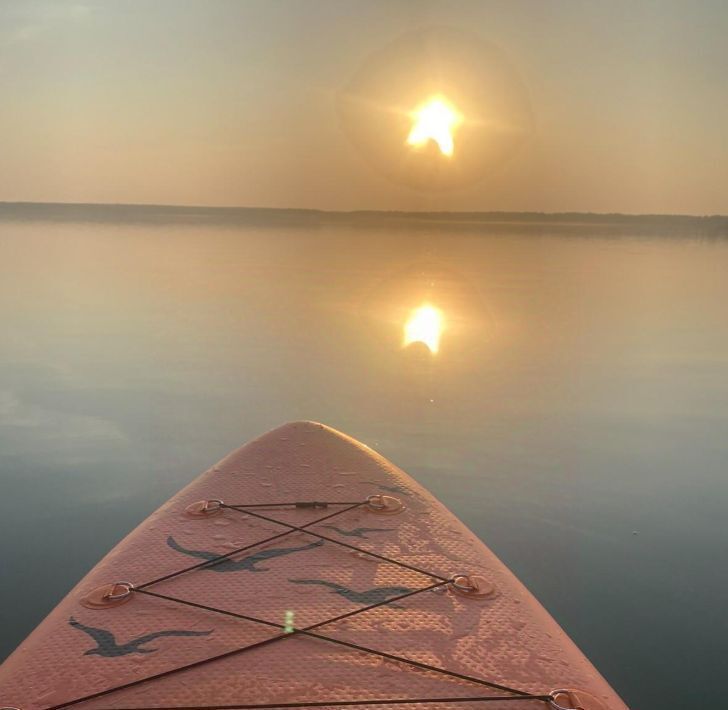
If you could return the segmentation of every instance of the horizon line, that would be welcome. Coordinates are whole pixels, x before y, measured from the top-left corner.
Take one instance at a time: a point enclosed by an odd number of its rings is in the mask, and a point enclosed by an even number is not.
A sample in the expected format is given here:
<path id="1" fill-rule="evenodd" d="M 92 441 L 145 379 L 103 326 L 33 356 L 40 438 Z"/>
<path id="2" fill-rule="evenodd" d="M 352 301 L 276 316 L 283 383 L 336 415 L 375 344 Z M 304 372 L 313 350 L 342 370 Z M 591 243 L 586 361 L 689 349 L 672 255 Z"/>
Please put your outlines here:
<path id="1" fill-rule="evenodd" d="M 482 217 L 512 217 L 523 216 L 544 218 L 573 217 L 637 219 L 674 219 L 707 220 L 728 219 L 728 214 L 648 213 L 582 211 L 492 210 L 416 210 L 364 208 L 344 210 L 325 209 L 312 207 L 282 207 L 239 205 L 196 205 L 153 203 L 101 202 L 58 202 L 15 200 L 0 200 L 0 208 L 94 208 L 131 209 L 187 211 L 250 212 L 273 212 L 318 215 L 345 216 L 370 215 L 374 216 L 437 217 L 455 217 L 459 216 Z"/>

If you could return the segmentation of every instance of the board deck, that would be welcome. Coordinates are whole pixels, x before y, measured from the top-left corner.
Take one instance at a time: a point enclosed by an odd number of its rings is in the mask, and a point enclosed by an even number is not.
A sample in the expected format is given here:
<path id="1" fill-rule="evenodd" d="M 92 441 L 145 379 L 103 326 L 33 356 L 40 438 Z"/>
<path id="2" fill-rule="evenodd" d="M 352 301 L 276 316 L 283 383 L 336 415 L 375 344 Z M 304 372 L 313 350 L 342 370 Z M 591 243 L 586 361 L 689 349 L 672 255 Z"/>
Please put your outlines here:
<path id="1" fill-rule="evenodd" d="M 453 514 L 405 473 L 366 446 L 320 423 L 294 422 L 278 428 L 241 447 L 200 476 L 129 534 L 72 591 L 0 667 L 0 707 L 39 710 L 72 707 L 87 710 L 134 708 L 213 708 L 268 704 L 441 699 L 422 708 L 529 710 L 559 706 L 595 710 L 625 710 L 625 705 L 563 631 L 515 577 Z M 227 506 L 319 501 L 351 503 L 345 506 L 232 509 L 211 502 L 209 514 L 194 503 L 221 499 Z M 562 688 L 570 690 L 549 700 L 518 697 L 513 691 L 541 696 Z M 459 699 L 485 696 L 504 698 L 486 703 Z M 423 666 L 442 668 L 472 679 L 450 676 Z M 403 509 L 389 514 L 378 509 L 384 504 Z M 374 707 L 401 708 L 409 706 L 386 702 Z M 107 585 L 129 581 L 136 589 Z M 157 581 L 196 564 L 201 567 Z M 511 690 L 482 685 L 477 678 Z M 210 559 L 230 555 L 211 566 Z M 104 597 L 110 589 L 118 599 Z"/>

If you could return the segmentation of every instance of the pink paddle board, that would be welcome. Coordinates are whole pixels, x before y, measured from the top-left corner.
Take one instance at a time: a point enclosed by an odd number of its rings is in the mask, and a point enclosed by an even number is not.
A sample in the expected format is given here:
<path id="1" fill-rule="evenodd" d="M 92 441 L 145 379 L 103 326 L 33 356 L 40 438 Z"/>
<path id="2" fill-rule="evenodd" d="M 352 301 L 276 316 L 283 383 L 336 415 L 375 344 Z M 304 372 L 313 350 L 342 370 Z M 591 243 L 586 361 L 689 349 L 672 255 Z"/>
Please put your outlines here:
<path id="1" fill-rule="evenodd" d="M 361 443 L 317 422 L 296 422 L 280 427 L 238 449 L 196 479 L 119 543 L 72 591 L 0 667 L 0 707 L 23 710 L 181 708 L 339 707 L 444 708 L 625 710 L 625 705 L 570 639 L 506 567 L 456 517 L 404 472 Z"/>

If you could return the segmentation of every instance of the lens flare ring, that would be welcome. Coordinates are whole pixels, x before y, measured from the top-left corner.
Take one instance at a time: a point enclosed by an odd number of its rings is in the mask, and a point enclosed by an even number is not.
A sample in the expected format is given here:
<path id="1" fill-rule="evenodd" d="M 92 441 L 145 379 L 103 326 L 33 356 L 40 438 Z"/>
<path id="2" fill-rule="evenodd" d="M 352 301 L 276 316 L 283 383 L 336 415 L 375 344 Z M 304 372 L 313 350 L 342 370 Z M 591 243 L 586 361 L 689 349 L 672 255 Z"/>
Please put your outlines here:
<path id="1" fill-rule="evenodd" d="M 436 192 L 459 189 L 485 179 L 492 180 L 533 134 L 533 119 L 528 93 L 515 68 L 497 47 L 466 31 L 443 27 L 432 27 L 407 33 L 369 55 L 349 81 L 337 94 L 337 110 L 341 129 L 365 163 L 393 182 L 419 191 Z"/>

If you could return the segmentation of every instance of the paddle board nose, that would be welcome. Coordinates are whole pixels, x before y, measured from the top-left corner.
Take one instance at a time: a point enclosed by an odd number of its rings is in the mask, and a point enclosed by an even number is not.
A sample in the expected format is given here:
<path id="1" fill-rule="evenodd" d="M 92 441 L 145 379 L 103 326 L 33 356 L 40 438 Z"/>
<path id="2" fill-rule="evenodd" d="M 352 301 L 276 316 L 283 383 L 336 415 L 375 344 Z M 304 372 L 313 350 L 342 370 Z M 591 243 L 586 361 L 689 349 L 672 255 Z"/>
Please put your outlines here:
<path id="1" fill-rule="evenodd" d="M 403 703 L 428 703 L 454 710 L 489 697 L 489 708 L 528 710 L 537 707 L 625 710 L 624 704 L 579 650 L 508 569 L 460 521 L 418 483 L 371 448 L 319 422 L 297 421 L 278 427 L 228 455 L 178 493 L 109 552 L 0 667 L 0 705 L 28 710 L 256 706 L 295 703 L 361 704 L 367 701 L 395 710 Z"/>

